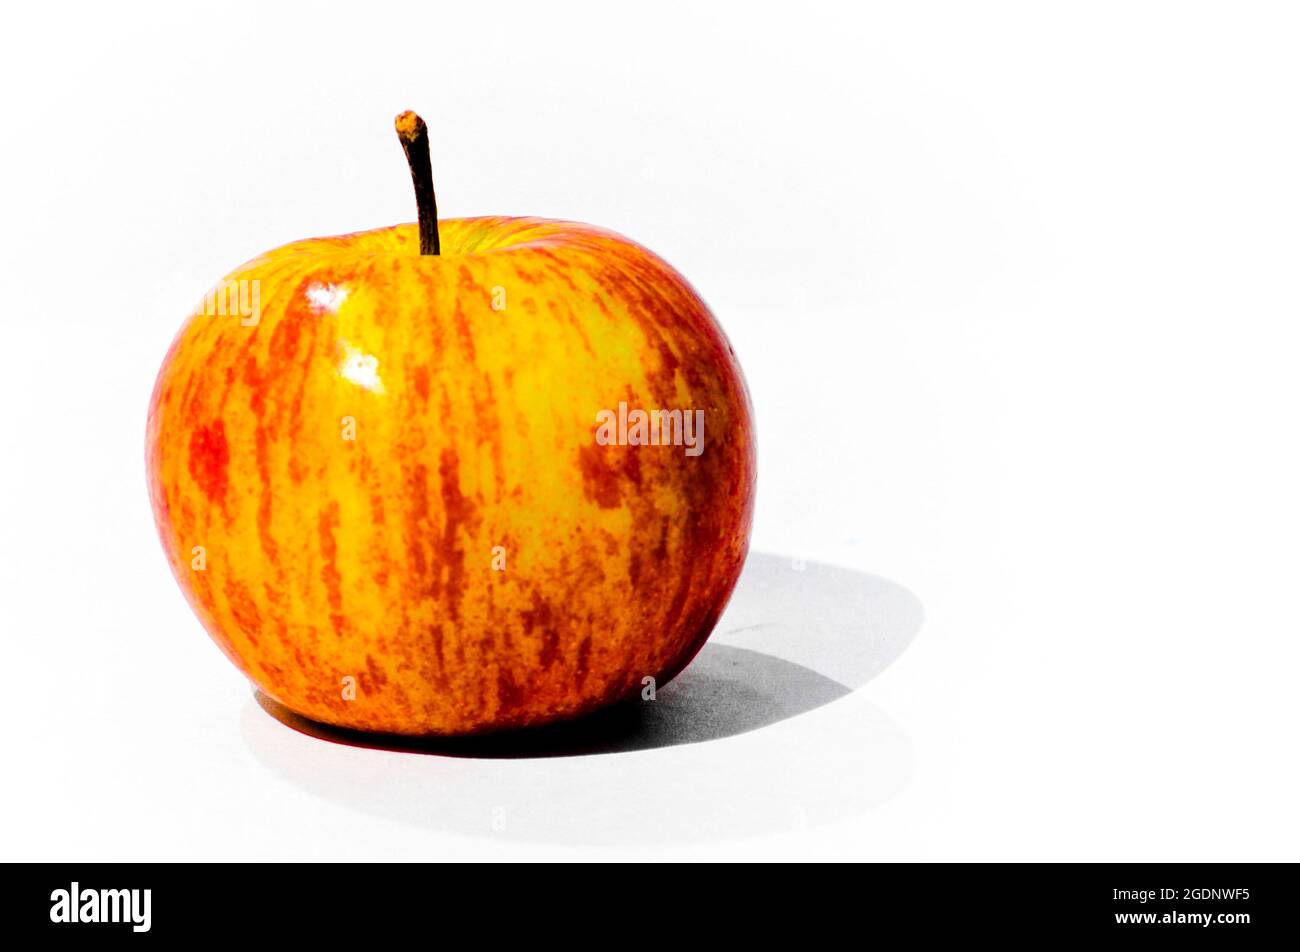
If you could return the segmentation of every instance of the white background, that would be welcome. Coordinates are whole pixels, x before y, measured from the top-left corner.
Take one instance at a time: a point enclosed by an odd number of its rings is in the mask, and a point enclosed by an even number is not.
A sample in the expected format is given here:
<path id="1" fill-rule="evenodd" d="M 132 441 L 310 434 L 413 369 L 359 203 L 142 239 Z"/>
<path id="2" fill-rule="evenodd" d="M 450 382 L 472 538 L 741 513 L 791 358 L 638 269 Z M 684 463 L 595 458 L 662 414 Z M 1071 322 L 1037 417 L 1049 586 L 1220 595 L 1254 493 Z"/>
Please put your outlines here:
<path id="1" fill-rule="evenodd" d="M 1295 860 L 1299 857 L 1296 675 L 1300 668 L 1300 453 L 1297 449 L 1300 218 L 1299 31 L 1285 4 L 631 4 L 369 3 L 179 7 L 23 5 L 10 9 L 0 45 L 3 371 L 0 375 L 0 620 L 4 641 L 0 856 L 6 859 L 761 858 Z M 147 503 L 142 460 L 146 399 L 169 339 L 205 289 L 236 264 L 289 240 L 413 220 L 410 184 L 390 120 L 407 107 L 428 119 L 442 214 L 539 214 L 611 226 L 656 250 L 692 279 L 729 333 L 749 378 L 761 443 L 754 549 L 867 571 L 914 593 L 926 612 L 921 633 L 893 665 L 849 696 L 755 732 L 695 745 L 554 761 L 477 761 L 355 750 L 300 736 L 267 717 L 189 612 L 163 561 Z M 788 806 L 735 828 L 715 821 L 745 807 L 746 789 L 704 782 L 722 772 L 760 788 L 792 773 L 791 758 L 817 767 Z M 498 807 L 535 825 L 493 828 Z M 691 835 L 655 837 L 671 816 Z"/>

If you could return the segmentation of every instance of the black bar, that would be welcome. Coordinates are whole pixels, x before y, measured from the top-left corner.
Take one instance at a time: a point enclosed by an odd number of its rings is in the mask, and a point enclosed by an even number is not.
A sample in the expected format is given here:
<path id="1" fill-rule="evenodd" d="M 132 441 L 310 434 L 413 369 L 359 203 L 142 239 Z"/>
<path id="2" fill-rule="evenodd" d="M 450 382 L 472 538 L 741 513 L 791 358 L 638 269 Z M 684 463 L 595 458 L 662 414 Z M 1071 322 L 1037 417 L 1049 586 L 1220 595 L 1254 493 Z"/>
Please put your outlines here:
<path id="1" fill-rule="evenodd" d="M 769 933 L 774 922 L 787 921 L 809 929 L 846 928 L 864 935 L 936 934 L 957 939 L 973 938 L 1190 940 L 1230 944 L 1287 938 L 1295 931 L 1294 866 L 1230 864 L 958 864 L 837 866 L 819 869 L 719 869 L 648 864 L 626 865 L 614 871 L 581 869 L 545 870 L 526 864 L 504 867 L 336 864 L 9 864 L 0 906 L 6 933 L 44 940 L 75 936 L 91 942 L 199 938 L 205 941 L 276 936 L 337 942 L 346 937 L 373 942 L 431 928 L 429 944 L 449 944 L 457 930 L 494 944 L 512 928 L 540 943 L 571 935 L 605 936 L 601 944 L 664 940 L 653 935 L 703 918 L 736 937 Z M 78 918 L 117 918 L 118 922 L 70 922 L 73 882 L 82 906 Z"/>

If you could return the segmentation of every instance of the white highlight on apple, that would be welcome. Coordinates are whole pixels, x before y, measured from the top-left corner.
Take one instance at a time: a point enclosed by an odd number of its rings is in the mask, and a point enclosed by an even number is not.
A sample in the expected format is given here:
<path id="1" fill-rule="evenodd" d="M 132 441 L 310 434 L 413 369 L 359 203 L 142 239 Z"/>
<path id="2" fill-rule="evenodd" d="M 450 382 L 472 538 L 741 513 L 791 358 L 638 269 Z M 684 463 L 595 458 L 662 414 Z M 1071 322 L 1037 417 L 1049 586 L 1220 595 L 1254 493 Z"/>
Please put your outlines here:
<path id="1" fill-rule="evenodd" d="M 378 372 L 379 358 L 346 344 L 344 350 L 344 358 L 339 367 L 339 373 L 341 377 L 372 393 L 383 394 L 385 390 Z"/>
<path id="2" fill-rule="evenodd" d="M 628 409 L 627 402 L 619 402 L 617 412 L 604 408 L 596 414 L 596 442 L 600 445 L 658 446 L 662 445 L 685 446 L 685 456 L 696 457 L 702 454 L 704 446 L 704 410 Z"/>
<path id="3" fill-rule="evenodd" d="M 340 307 L 349 294 L 348 290 L 345 286 L 329 284 L 314 283 L 307 288 L 306 296 L 313 310 L 320 312 L 337 313 Z"/>

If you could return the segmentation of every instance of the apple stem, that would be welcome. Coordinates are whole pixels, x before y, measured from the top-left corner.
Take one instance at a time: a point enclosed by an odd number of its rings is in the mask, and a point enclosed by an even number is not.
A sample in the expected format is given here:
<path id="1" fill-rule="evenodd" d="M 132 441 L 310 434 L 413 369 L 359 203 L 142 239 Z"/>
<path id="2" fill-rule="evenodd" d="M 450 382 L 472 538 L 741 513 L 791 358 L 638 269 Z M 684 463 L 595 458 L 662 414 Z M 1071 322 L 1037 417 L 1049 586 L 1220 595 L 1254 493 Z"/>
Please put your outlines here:
<path id="1" fill-rule="evenodd" d="M 395 126 L 410 168 L 417 204 L 421 255 L 440 255 L 440 244 L 437 223 L 437 210 L 431 169 L 428 134 L 425 122 L 413 111 L 405 111 L 396 117 Z"/>

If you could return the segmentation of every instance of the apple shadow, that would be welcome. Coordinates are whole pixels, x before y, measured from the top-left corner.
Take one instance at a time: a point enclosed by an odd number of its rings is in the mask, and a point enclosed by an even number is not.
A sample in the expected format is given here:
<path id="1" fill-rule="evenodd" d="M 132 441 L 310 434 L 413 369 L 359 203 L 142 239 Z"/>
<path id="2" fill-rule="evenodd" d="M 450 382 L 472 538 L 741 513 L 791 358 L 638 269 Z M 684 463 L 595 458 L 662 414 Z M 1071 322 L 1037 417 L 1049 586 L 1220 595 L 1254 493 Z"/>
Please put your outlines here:
<path id="1" fill-rule="evenodd" d="M 457 739 L 426 740 L 342 730 L 301 718 L 259 692 L 245 710 L 242 731 L 255 756 L 281 777 L 332 802 L 415 825 L 489 836 L 596 844 L 739 835 L 824 821 L 882 802 L 902 788 L 911 772 L 911 744 L 889 718 L 859 697 L 848 715 L 824 720 L 815 711 L 851 694 L 894 662 L 919 632 L 924 612 L 916 596 L 893 582 L 853 570 L 752 552 L 728 607 L 701 653 L 674 681 L 659 688 L 654 701 L 635 701 L 571 722 L 544 728 Z M 334 743 L 312 743 L 304 735 Z"/>
<path id="2" fill-rule="evenodd" d="M 261 708 L 285 725 L 314 738 L 370 749 L 474 758 L 521 758 L 607 754 L 708 741 L 757 729 L 821 706 L 851 692 L 847 687 L 812 670 L 754 650 L 723 644 L 708 644 L 683 674 L 657 692 L 655 702 L 632 700 L 572 721 L 544 727 L 459 738 L 420 738 L 363 732 L 321 724 L 296 714 L 258 690 L 253 695 Z"/>

